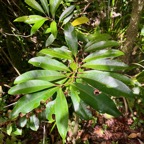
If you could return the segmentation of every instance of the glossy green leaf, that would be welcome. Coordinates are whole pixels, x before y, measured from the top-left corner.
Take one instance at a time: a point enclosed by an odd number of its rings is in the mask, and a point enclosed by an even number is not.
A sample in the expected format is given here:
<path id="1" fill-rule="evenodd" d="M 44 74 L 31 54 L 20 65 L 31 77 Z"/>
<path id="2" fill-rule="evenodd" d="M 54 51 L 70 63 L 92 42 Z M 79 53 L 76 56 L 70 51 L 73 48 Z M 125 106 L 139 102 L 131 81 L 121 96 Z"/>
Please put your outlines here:
<path id="1" fill-rule="evenodd" d="M 140 72 L 140 73 L 136 75 L 136 79 L 140 82 L 143 83 L 144 81 L 144 71 Z"/>
<path id="2" fill-rule="evenodd" d="M 53 43 L 55 39 L 54 35 L 53 34 L 49 34 L 51 35 L 47 38 L 45 45 L 47 47 Z"/>
<path id="3" fill-rule="evenodd" d="M 20 113 L 26 114 L 27 113 L 31 111 L 39 106 L 41 101 L 45 101 L 44 102 L 49 98 L 57 91 L 57 86 L 56 88 L 52 88 L 48 90 L 41 91 L 36 93 L 28 94 L 20 98 L 17 102 L 17 103 L 12 111 L 11 118 L 16 118 L 19 114 Z"/>
<path id="4" fill-rule="evenodd" d="M 62 47 L 60 48 L 55 48 L 49 49 L 51 48 L 47 49 L 43 49 L 39 52 L 42 54 L 50 55 L 50 56 L 62 59 L 71 60 L 73 60 L 72 56 L 71 51 L 69 51 L 66 47 Z"/>
<path id="5" fill-rule="evenodd" d="M 38 29 L 43 25 L 46 20 L 46 19 L 42 20 L 41 20 L 37 22 L 32 26 L 30 34 L 31 35 L 35 34 Z"/>
<path id="6" fill-rule="evenodd" d="M 34 115 L 30 116 L 30 120 L 29 125 L 31 130 L 32 129 L 33 131 L 37 131 L 39 127 L 39 119 L 35 116 L 37 115 L 32 114 Z"/>
<path id="7" fill-rule="evenodd" d="M 22 135 L 22 129 L 16 128 L 16 130 L 12 133 L 15 135 Z"/>
<path id="8" fill-rule="evenodd" d="M 49 88 L 55 85 L 47 81 L 41 80 L 29 80 L 29 81 L 15 85 L 16 86 L 11 87 L 9 91 L 8 92 L 8 93 L 13 95 L 18 94 L 24 94 L 36 92 L 41 90 Z"/>
<path id="9" fill-rule="evenodd" d="M 41 3 L 43 8 L 48 15 L 49 15 L 49 5 L 47 0 L 40 0 Z"/>
<path id="10" fill-rule="evenodd" d="M 50 11 L 53 18 L 55 18 L 56 10 L 57 10 L 59 6 L 62 1 L 63 0 L 49 0 L 50 7 Z"/>
<path id="11" fill-rule="evenodd" d="M 14 20 L 14 22 L 23 22 L 29 24 L 33 24 L 43 20 L 45 21 L 48 20 L 48 19 L 39 15 L 28 15 L 30 16 L 25 16 L 19 17 Z"/>
<path id="12" fill-rule="evenodd" d="M 89 41 L 88 40 L 86 33 L 82 33 L 82 32 L 77 30 L 76 32 L 78 39 L 79 40 L 85 43 Z"/>
<path id="13" fill-rule="evenodd" d="M 119 45 L 116 41 L 112 41 L 108 40 L 110 41 L 102 41 L 96 42 L 87 47 L 84 48 L 86 48 L 85 51 L 85 52 L 89 52 L 103 49 L 111 47 L 119 46 Z"/>
<path id="14" fill-rule="evenodd" d="M 34 9 L 42 13 L 46 13 L 44 11 L 37 1 L 33 0 L 25 0 L 25 3 Z"/>
<path id="15" fill-rule="evenodd" d="M 28 121 L 29 120 L 25 117 L 27 116 L 24 116 L 20 118 L 19 122 L 19 126 L 23 128 L 25 125 L 26 127 L 26 125 Z"/>
<path id="16" fill-rule="evenodd" d="M 59 21 L 62 21 L 74 11 L 75 7 L 74 5 L 69 6 L 71 7 L 66 8 L 60 16 Z"/>
<path id="17" fill-rule="evenodd" d="M 91 85 L 96 88 L 105 93 L 109 94 L 113 96 L 119 96 L 117 97 L 123 96 L 131 98 L 133 98 L 133 96 L 132 92 L 129 87 L 119 80 L 116 79 L 101 72 L 102 71 L 91 70 L 89 71 L 83 72 L 83 74 L 79 74 L 78 76 Z"/>
<path id="18" fill-rule="evenodd" d="M 68 128 L 68 119 L 69 115 L 68 110 L 68 105 L 64 94 L 61 88 L 57 91 L 56 103 L 55 104 L 55 109 L 56 123 L 59 133 L 61 136 L 64 141 L 65 139 L 67 134 Z"/>
<path id="19" fill-rule="evenodd" d="M 102 40 L 107 40 L 111 38 L 112 37 L 108 34 L 106 33 L 100 34 L 102 33 L 95 33 L 93 34 L 89 34 L 88 36 L 88 40 L 89 38 L 90 42 L 93 42 L 99 40 L 99 41 Z"/>
<path id="20" fill-rule="evenodd" d="M 93 53 L 92 53 L 86 57 L 83 61 L 84 62 L 89 62 L 89 61 L 101 58 L 105 58 L 116 57 L 124 55 L 125 54 L 121 51 L 112 49 L 110 50 L 103 50 L 97 51 Z"/>
<path id="21" fill-rule="evenodd" d="M 57 29 L 57 23 L 54 21 L 52 21 L 50 25 L 51 31 L 51 32 L 56 39 L 57 36 L 57 32 L 58 34 Z"/>
<path id="22" fill-rule="evenodd" d="M 17 84 L 28 81 L 29 80 L 35 80 L 35 79 L 48 81 L 52 81 L 60 79 L 65 77 L 65 75 L 59 72 L 51 70 L 31 70 L 33 71 L 29 71 L 19 76 L 15 79 L 14 84 Z"/>
<path id="23" fill-rule="evenodd" d="M 46 104 L 46 107 L 45 112 L 46 118 L 49 122 L 50 123 L 54 122 L 55 120 L 54 121 L 53 116 L 55 113 L 55 100 L 53 101 L 51 101 Z"/>
<path id="24" fill-rule="evenodd" d="M 82 100 L 93 108 L 101 113 L 107 113 L 116 117 L 121 115 L 121 114 L 116 107 L 114 103 L 107 95 L 103 93 L 98 95 L 95 95 L 94 92 L 95 89 L 88 85 L 84 85 L 79 83 L 75 83 L 73 86 L 77 88 L 77 91 L 78 89 L 80 93 L 79 95 Z"/>
<path id="25" fill-rule="evenodd" d="M 126 63 L 115 61 L 117 60 L 103 59 L 96 59 L 98 60 L 93 60 L 82 65 L 82 67 L 95 69 L 98 70 L 114 71 L 124 70 L 125 69 L 129 67 L 125 64 Z"/>
<path id="26" fill-rule="evenodd" d="M 87 105 L 80 99 L 79 94 L 77 90 L 78 89 L 76 89 L 73 87 L 71 87 L 70 90 L 70 94 L 73 104 L 74 109 L 77 114 L 83 119 L 88 120 L 92 118 L 92 116 L 91 112 L 87 109 Z"/>
<path id="27" fill-rule="evenodd" d="M 69 71 L 69 68 L 62 63 L 58 61 L 47 57 L 39 56 L 40 57 L 35 57 L 29 60 L 29 63 L 37 67 L 40 67 L 44 69 L 51 70 L 65 71 Z"/>
<path id="28" fill-rule="evenodd" d="M 63 21 L 63 25 L 64 25 L 70 21 L 73 17 L 73 13 L 71 14 L 64 19 Z"/>
<path id="29" fill-rule="evenodd" d="M 65 39 L 69 48 L 72 52 L 75 57 L 77 55 L 78 43 L 77 36 L 74 28 L 70 23 L 67 23 L 64 28 L 64 31 Z"/>
<path id="30" fill-rule="evenodd" d="M 44 34 L 52 33 L 51 32 L 51 28 L 48 27 L 45 31 Z"/>

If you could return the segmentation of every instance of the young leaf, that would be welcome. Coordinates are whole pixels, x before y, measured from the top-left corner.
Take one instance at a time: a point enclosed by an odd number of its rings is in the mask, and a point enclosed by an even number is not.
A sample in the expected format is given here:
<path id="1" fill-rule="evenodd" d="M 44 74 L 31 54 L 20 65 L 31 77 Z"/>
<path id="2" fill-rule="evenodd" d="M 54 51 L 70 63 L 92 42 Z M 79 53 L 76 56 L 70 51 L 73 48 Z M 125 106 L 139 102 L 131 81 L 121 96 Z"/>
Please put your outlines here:
<path id="1" fill-rule="evenodd" d="M 45 14 L 44 10 L 42 8 L 37 1 L 33 0 L 25 0 L 25 3 L 34 9 L 40 12 Z"/>
<path id="2" fill-rule="evenodd" d="M 83 16 L 84 17 L 80 17 L 76 19 L 71 23 L 73 27 L 74 26 L 75 26 L 83 24 L 89 22 L 89 19 L 87 17 Z"/>
<path id="3" fill-rule="evenodd" d="M 55 14 L 57 9 L 58 9 L 59 6 L 62 1 L 63 0 L 49 0 L 50 7 L 50 11 L 53 18 L 55 18 Z"/>
<path id="4" fill-rule="evenodd" d="M 32 114 L 34 115 L 30 116 L 30 120 L 29 125 L 31 130 L 32 129 L 33 131 L 37 131 L 39 127 L 39 119 L 35 116 L 37 115 Z"/>
<path id="5" fill-rule="evenodd" d="M 78 90 L 73 87 L 70 88 L 70 93 L 73 104 L 74 109 L 77 114 L 82 118 L 86 120 L 88 120 L 92 118 L 92 114 L 91 113 L 87 108 L 86 104 L 80 99 L 79 94 L 77 91 Z"/>
<path id="6" fill-rule="evenodd" d="M 70 23 L 67 23 L 64 28 L 64 31 L 65 39 L 69 48 L 72 52 L 75 57 L 77 55 L 78 43 L 77 36 L 74 28 Z"/>
<path id="7" fill-rule="evenodd" d="M 52 57 L 61 58 L 59 59 L 73 60 L 72 56 L 71 51 L 69 51 L 66 47 L 62 47 L 60 48 L 46 49 L 42 49 L 39 53 L 52 56 Z"/>
<path id="8" fill-rule="evenodd" d="M 49 26 L 44 32 L 44 34 L 52 33 L 51 32 L 51 28 Z"/>
<path id="9" fill-rule="evenodd" d="M 43 8 L 48 15 L 49 15 L 49 5 L 47 1 L 48 0 L 40 0 L 41 3 Z"/>
<path id="10" fill-rule="evenodd" d="M 92 53 L 86 57 L 83 61 L 83 62 L 87 62 L 101 58 L 108 58 L 112 57 L 112 58 L 124 55 L 125 54 L 121 51 L 112 49 L 110 50 L 103 50 L 97 51 L 93 53 Z"/>
<path id="11" fill-rule="evenodd" d="M 130 98 L 134 98 L 131 96 L 133 96 L 132 92 L 127 85 L 126 85 L 122 82 L 112 77 L 107 75 L 107 74 L 100 72 L 102 71 L 91 70 L 89 71 L 83 72 L 83 74 L 81 74 L 77 75 L 89 84 L 103 92 L 109 94 L 113 96 L 124 96 Z"/>
<path id="12" fill-rule="evenodd" d="M 58 130 L 63 140 L 65 140 L 67 134 L 68 128 L 68 114 L 69 116 L 68 109 L 68 105 L 64 94 L 61 88 L 57 91 L 56 103 L 55 104 L 55 109 L 56 123 Z"/>
<path id="13" fill-rule="evenodd" d="M 50 25 L 51 31 L 51 32 L 56 39 L 57 36 L 57 23 L 54 21 L 52 21 Z"/>
<path id="14" fill-rule="evenodd" d="M 71 6 L 65 9 L 64 11 L 60 16 L 59 21 L 62 21 L 68 16 L 72 13 L 75 8 L 74 4 L 73 6 L 72 4 Z"/>
<path id="15" fill-rule="evenodd" d="M 24 94 L 36 92 L 41 90 L 49 88 L 54 86 L 55 85 L 47 81 L 41 80 L 29 80 L 29 81 L 22 83 L 18 84 L 15 86 L 11 87 L 9 91 L 7 92 L 12 95 L 19 94 Z"/>
<path id="16" fill-rule="evenodd" d="M 19 114 L 20 113 L 26 114 L 27 113 L 31 111 L 39 106 L 41 101 L 45 101 L 49 98 L 56 92 L 58 88 L 57 87 L 55 88 L 51 88 L 51 89 L 38 92 L 30 94 L 28 94 L 20 98 L 17 102 L 17 103 L 12 111 L 11 116 L 11 118 L 16 118 Z"/>
<path id="17" fill-rule="evenodd" d="M 42 20 L 41 20 L 37 22 L 32 26 L 30 34 L 31 35 L 35 34 L 36 31 L 43 25 L 46 20 L 46 19 Z"/>
<path id="18" fill-rule="evenodd" d="M 47 47 L 53 43 L 55 39 L 54 35 L 52 33 L 47 39 L 45 45 Z"/>
<path id="19" fill-rule="evenodd" d="M 96 42 L 89 46 L 87 48 L 85 46 L 86 50 L 85 48 L 85 52 L 89 52 L 99 50 L 106 48 L 117 46 L 119 46 L 119 45 L 116 41 L 112 41 L 108 40 L 110 41 L 102 41 Z"/>
<path id="20" fill-rule="evenodd" d="M 35 57 L 29 60 L 29 63 L 37 67 L 40 67 L 44 69 L 51 70 L 66 71 L 70 71 L 69 68 L 62 63 L 58 61 L 47 57 L 39 56 L 40 57 Z"/>
<path id="21" fill-rule="evenodd" d="M 51 123 L 55 121 L 52 116 L 54 113 L 55 115 L 55 100 L 53 101 L 51 101 L 46 104 L 46 107 L 45 112 L 46 118 L 49 122 L 50 123 Z"/>
<path id="22" fill-rule="evenodd" d="M 33 24 L 43 20 L 45 20 L 46 22 L 47 18 L 37 15 L 28 15 L 30 16 L 25 16 L 19 17 L 14 20 L 14 22 L 23 22 L 29 24 Z"/>
<path id="23" fill-rule="evenodd" d="M 86 63 L 82 65 L 82 67 L 95 69 L 98 70 L 112 71 L 116 71 L 123 70 L 126 68 L 128 68 L 128 65 L 124 64 L 126 63 L 115 61 L 117 60 L 103 59 L 96 59 L 98 60 L 93 60 Z"/>
<path id="24" fill-rule="evenodd" d="M 92 87 L 88 85 L 84 85 L 80 83 L 76 83 L 73 85 L 78 91 L 79 89 L 80 94 L 79 95 L 82 100 L 96 110 L 102 113 L 107 113 L 116 117 L 121 115 L 121 114 L 116 107 L 114 103 L 107 95 L 103 93 L 96 96 L 94 93 L 94 88 L 92 88 Z"/>
<path id="25" fill-rule="evenodd" d="M 15 79 L 14 84 L 17 84 L 25 82 L 29 80 L 35 80 L 35 79 L 48 81 L 52 81 L 60 79 L 65 77 L 65 75 L 59 72 L 51 70 L 31 70 L 33 71 L 29 71 L 19 76 Z"/>

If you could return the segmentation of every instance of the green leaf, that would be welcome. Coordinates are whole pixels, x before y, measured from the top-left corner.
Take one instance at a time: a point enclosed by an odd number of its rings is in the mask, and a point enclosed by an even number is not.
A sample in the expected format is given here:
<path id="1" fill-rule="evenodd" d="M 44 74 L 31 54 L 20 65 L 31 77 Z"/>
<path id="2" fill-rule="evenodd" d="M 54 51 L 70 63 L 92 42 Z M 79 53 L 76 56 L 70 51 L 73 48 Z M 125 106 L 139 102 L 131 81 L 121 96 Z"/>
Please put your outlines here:
<path id="1" fill-rule="evenodd" d="M 57 91 L 56 103 L 55 104 L 55 109 L 56 123 L 59 133 L 61 136 L 64 141 L 65 139 L 67 134 L 68 128 L 68 114 L 69 116 L 68 109 L 68 105 L 64 94 L 61 88 Z"/>
<path id="2" fill-rule="evenodd" d="M 73 17 L 73 13 L 71 14 L 64 19 L 63 21 L 63 25 L 64 25 L 70 21 Z"/>
<path id="3" fill-rule="evenodd" d="M 17 84 L 25 82 L 29 80 L 35 80 L 35 79 L 48 81 L 52 81 L 60 79 L 65 77 L 65 75 L 59 72 L 51 70 L 31 70 L 33 71 L 29 71 L 19 76 L 15 79 L 14 84 Z"/>
<path id="4" fill-rule="evenodd" d="M 83 61 L 84 62 L 89 62 L 89 61 L 101 58 L 109 58 L 113 57 L 111 58 L 121 56 L 125 54 L 121 51 L 112 49 L 110 50 L 103 50 L 97 51 L 93 53 L 92 53 L 86 57 Z"/>
<path id="5" fill-rule="evenodd" d="M 36 93 L 28 94 L 20 98 L 17 102 L 17 103 L 12 111 L 11 116 L 11 118 L 16 118 L 19 114 L 20 113 L 26 114 L 27 113 L 31 111 L 39 106 L 41 101 L 45 101 L 44 102 L 49 98 L 56 92 L 58 88 L 56 87 L 57 88 L 52 88 L 48 90 L 41 91 Z"/>
<path id="6" fill-rule="evenodd" d="M 99 33 L 89 34 L 88 36 L 88 40 L 89 38 L 90 42 L 96 42 L 97 40 L 101 41 L 99 40 L 107 40 L 111 38 L 111 36 L 109 34 L 105 33 L 102 34 L 98 32 Z"/>
<path id="7" fill-rule="evenodd" d="M 47 39 L 45 45 L 47 47 L 53 43 L 55 39 L 55 37 L 52 33 Z"/>
<path id="8" fill-rule="evenodd" d="M 49 5 L 47 1 L 48 0 L 40 0 L 41 3 L 43 8 L 48 15 L 49 15 Z"/>
<path id="9" fill-rule="evenodd" d="M 25 0 L 25 3 L 34 9 L 40 12 L 45 14 L 44 10 L 42 8 L 37 1 L 33 0 Z"/>
<path id="10" fill-rule="evenodd" d="M 89 52 L 99 50 L 106 48 L 117 46 L 119 46 L 119 45 L 116 41 L 112 41 L 108 40 L 110 41 L 102 41 L 96 42 L 87 47 L 85 47 L 85 52 Z"/>
<path id="11" fill-rule="evenodd" d="M 78 76 L 91 85 L 96 88 L 105 93 L 109 94 L 113 96 L 119 96 L 117 97 L 124 96 L 129 98 L 133 98 L 133 96 L 132 92 L 129 87 L 119 80 L 116 79 L 112 77 L 107 75 L 107 74 L 100 72 L 102 71 L 91 70 L 89 71 L 83 72 L 83 74 L 79 74 Z"/>
<path id="12" fill-rule="evenodd" d="M 69 48 L 72 52 L 75 57 L 77 55 L 78 43 L 77 36 L 74 28 L 70 23 L 67 23 L 64 28 L 64 31 L 65 39 Z"/>
<path id="13" fill-rule="evenodd" d="M 69 51 L 66 47 L 62 46 L 64 47 L 58 48 L 46 49 L 42 49 L 39 53 L 47 55 L 58 58 L 63 59 L 69 60 L 73 60 L 72 56 L 71 51 Z"/>
<path id="14" fill-rule="evenodd" d="M 47 18 L 37 15 L 28 15 L 30 16 L 25 16 L 19 17 L 14 20 L 14 22 L 23 22 L 29 24 L 33 24 L 43 20 L 46 20 L 44 21 L 49 20 Z"/>
<path id="15" fill-rule="evenodd" d="M 37 22 L 32 26 L 30 34 L 31 35 L 35 34 L 38 29 L 43 25 L 46 20 L 46 19 L 42 20 L 41 20 Z"/>
<path id="16" fill-rule="evenodd" d="M 36 92 L 41 90 L 49 88 L 54 86 L 55 85 L 51 83 L 43 80 L 29 80 L 29 81 L 22 83 L 18 84 L 15 86 L 11 87 L 9 91 L 8 92 L 8 93 L 13 95 L 18 94 L 24 94 Z"/>
<path id="17" fill-rule="evenodd" d="M 53 114 L 55 114 L 55 100 L 53 101 L 51 101 L 46 104 L 45 115 L 46 113 L 46 118 L 49 122 L 50 123 L 54 122 L 55 120 L 53 118 Z"/>
<path id="18" fill-rule="evenodd" d="M 76 91 L 78 90 L 73 87 L 70 88 L 70 93 L 73 104 L 74 109 L 77 114 L 82 118 L 86 120 L 88 120 L 92 118 L 92 114 L 91 113 L 87 108 L 86 104 L 82 101 L 78 95 L 80 94 Z"/>
<path id="19" fill-rule="evenodd" d="M 69 68 L 62 63 L 58 61 L 47 57 L 41 56 L 37 57 L 35 57 L 29 60 L 29 63 L 37 67 L 40 67 L 44 69 L 51 70 L 66 71 L 70 71 Z"/>
<path id="20" fill-rule="evenodd" d="M 23 128 L 25 126 L 26 126 L 28 119 L 27 120 L 26 116 L 24 116 L 20 118 L 19 122 L 19 126 Z"/>
<path id="21" fill-rule="evenodd" d="M 6 129 L 6 133 L 9 135 L 11 135 L 12 131 L 13 127 L 12 129 L 12 124 L 11 123 L 7 125 Z"/>
<path id="22" fill-rule="evenodd" d="M 16 128 L 16 130 L 12 133 L 15 135 L 22 135 L 22 129 Z"/>
<path id="23" fill-rule="evenodd" d="M 51 32 L 56 39 L 57 36 L 57 32 L 58 34 L 57 29 L 57 23 L 54 21 L 52 21 L 50 25 L 51 31 Z"/>
<path id="24" fill-rule="evenodd" d="M 30 129 L 34 130 L 32 131 L 37 131 L 39 127 L 39 119 L 35 116 L 37 115 L 32 114 L 34 115 L 30 116 L 30 124 L 29 122 Z"/>
<path id="25" fill-rule="evenodd" d="M 48 27 L 45 31 L 44 34 L 51 33 L 51 28 Z"/>
<path id="26" fill-rule="evenodd" d="M 124 69 L 128 68 L 128 65 L 124 64 L 126 63 L 115 61 L 117 60 L 103 59 L 96 59 L 98 60 L 93 60 L 82 65 L 82 67 L 95 69 L 98 70 L 114 71 L 124 70 Z"/>
<path id="27" fill-rule="evenodd" d="M 63 0 L 49 0 L 50 7 L 50 11 L 53 18 L 55 18 L 56 10 L 57 10 L 59 6 L 62 1 Z"/>
<path id="28" fill-rule="evenodd" d="M 116 117 L 120 116 L 121 114 L 116 107 L 113 101 L 105 94 L 104 93 L 97 95 L 94 94 L 94 88 L 92 88 L 92 87 L 88 85 L 84 85 L 79 83 L 75 83 L 73 86 L 78 89 L 80 93 L 79 95 L 82 100 L 93 108 L 101 113 L 107 113 Z"/>
<path id="29" fill-rule="evenodd" d="M 136 79 L 140 82 L 143 83 L 144 81 L 144 71 L 140 72 L 140 73 L 136 75 Z"/>
<path id="30" fill-rule="evenodd" d="M 75 7 L 74 5 L 69 6 L 71 7 L 66 8 L 60 16 L 59 21 L 62 21 L 74 11 Z"/>

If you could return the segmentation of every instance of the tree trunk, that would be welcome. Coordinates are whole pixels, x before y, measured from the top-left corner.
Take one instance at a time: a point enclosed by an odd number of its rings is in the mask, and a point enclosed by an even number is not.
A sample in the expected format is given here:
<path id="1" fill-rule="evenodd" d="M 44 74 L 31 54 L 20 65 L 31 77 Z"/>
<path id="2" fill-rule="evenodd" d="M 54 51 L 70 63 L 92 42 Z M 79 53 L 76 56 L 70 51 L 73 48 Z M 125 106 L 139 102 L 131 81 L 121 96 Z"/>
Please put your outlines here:
<path id="1" fill-rule="evenodd" d="M 132 7 L 131 17 L 130 22 L 128 28 L 126 32 L 126 42 L 125 40 L 124 45 L 122 49 L 125 54 L 124 58 L 123 56 L 123 61 L 128 64 L 130 64 L 132 61 L 132 55 L 133 49 L 135 45 L 136 39 L 138 32 L 138 28 L 141 15 L 144 5 L 144 0 L 133 0 Z"/>

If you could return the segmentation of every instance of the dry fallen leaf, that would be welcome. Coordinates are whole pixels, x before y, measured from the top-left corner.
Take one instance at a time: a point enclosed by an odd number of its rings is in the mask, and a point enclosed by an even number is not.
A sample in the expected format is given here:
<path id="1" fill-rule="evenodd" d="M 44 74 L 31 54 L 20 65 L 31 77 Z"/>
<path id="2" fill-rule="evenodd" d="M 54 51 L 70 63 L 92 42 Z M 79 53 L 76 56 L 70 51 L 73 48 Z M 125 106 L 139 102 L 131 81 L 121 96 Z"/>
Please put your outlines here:
<path id="1" fill-rule="evenodd" d="M 128 137 L 129 138 L 133 138 L 131 139 L 138 137 L 140 137 L 140 133 L 131 133 Z"/>

